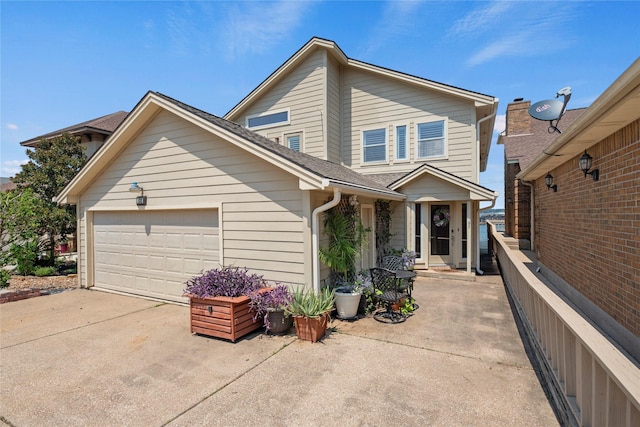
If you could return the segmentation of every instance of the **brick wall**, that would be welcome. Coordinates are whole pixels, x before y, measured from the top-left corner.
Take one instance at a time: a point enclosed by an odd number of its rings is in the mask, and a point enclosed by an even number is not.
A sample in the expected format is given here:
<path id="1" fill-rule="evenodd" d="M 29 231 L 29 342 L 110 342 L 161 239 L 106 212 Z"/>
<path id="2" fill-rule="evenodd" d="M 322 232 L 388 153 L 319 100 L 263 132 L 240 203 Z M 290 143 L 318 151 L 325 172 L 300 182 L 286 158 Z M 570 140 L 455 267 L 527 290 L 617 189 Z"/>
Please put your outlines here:
<path id="1" fill-rule="evenodd" d="M 530 133 L 530 121 L 531 119 L 528 113 L 528 109 L 530 106 L 530 100 L 525 101 L 515 101 L 507 106 L 506 117 L 506 135 L 514 135 Z"/>
<path id="2" fill-rule="evenodd" d="M 530 187 L 523 184 L 514 178 L 521 171 L 519 163 L 510 163 L 505 165 L 505 233 L 517 239 L 523 239 L 530 240 L 530 196 L 531 192 Z"/>
<path id="3" fill-rule="evenodd" d="M 640 118 L 587 150 L 593 158 L 593 168 L 598 168 L 600 175 L 599 181 L 594 182 L 589 174 L 586 179 L 578 167 L 578 159 L 582 153 L 550 172 L 559 188 L 556 193 L 547 189 L 542 176 L 535 181 L 536 206 L 535 210 L 536 254 L 539 260 L 636 336 L 640 336 Z"/>

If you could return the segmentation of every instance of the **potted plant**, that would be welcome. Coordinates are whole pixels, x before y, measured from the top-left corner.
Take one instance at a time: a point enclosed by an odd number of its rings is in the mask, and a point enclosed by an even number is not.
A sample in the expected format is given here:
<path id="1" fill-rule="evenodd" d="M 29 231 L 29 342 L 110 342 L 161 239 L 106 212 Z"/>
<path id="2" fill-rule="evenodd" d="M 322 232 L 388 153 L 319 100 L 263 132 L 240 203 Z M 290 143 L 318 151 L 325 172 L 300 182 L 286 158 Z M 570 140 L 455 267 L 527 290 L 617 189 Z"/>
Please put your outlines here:
<path id="1" fill-rule="evenodd" d="M 329 318 L 329 314 L 333 309 L 335 297 L 331 289 L 325 288 L 318 294 L 311 290 L 304 290 L 297 288 L 294 292 L 292 299 L 284 310 L 293 317 L 298 338 L 313 342 L 317 342 L 325 335 Z"/>
<path id="2" fill-rule="evenodd" d="M 319 254 L 320 260 L 331 269 L 331 283 L 335 293 L 337 316 L 342 319 L 356 318 L 362 292 L 354 283 L 356 261 L 362 247 L 366 246 L 368 229 L 363 226 L 359 213 L 357 197 L 352 195 L 344 202 L 325 213 L 324 222 L 324 232 L 328 238 L 328 246 L 320 249 Z"/>
<path id="3" fill-rule="evenodd" d="M 207 271 L 186 281 L 185 296 L 190 298 L 191 332 L 214 337 L 228 339 L 234 342 L 238 338 L 261 327 L 263 323 L 254 318 L 253 313 L 249 304 L 252 295 L 264 290 L 268 283 L 262 277 L 256 274 L 249 274 L 248 269 L 231 266 L 227 266 Z"/>
<path id="4" fill-rule="evenodd" d="M 293 297 L 286 285 L 276 285 L 271 289 L 261 292 L 254 293 L 251 297 L 249 305 L 254 313 L 254 321 L 261 317 L 265 326 L 265 331 L 275 334 L 284 334 L 289 330 L 293 323 L 293 318 L 285 312 L 285 308 L 291 301 Z"/>

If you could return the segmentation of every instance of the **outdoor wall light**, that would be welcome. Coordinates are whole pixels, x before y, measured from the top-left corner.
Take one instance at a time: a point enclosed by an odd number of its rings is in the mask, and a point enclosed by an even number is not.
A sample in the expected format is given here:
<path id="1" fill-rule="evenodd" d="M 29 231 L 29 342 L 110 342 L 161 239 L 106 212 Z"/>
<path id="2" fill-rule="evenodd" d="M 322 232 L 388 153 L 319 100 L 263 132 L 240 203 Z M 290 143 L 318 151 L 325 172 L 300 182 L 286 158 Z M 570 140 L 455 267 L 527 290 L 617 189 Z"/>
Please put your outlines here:
<path id="1" fill-rule="evenodd" d="M 598 181 L 599 177 L 599 169 L 594 169 L 591 171 L 588 170 L 592 168 L 592 162 L 593 158 L 588 154 L 586 150 L 585 150 L 584 154 L 580 157 L 579 162 L 579 166 L 580 170 L 584 173 L 586 179 L 587 174 L 592 175 L 593 181 Z"/>
<path id="2" fill-rule="evenodd" d="M 553 185 L 553 177 L 549 172 L 545 177 L 545 183 L 548 189 L 553 189 L 554 192 L 557 192 L 557 185 Z"/>
<path id="3" fill-rule="evenodd" d="M 140 192 L 141 194 L 142 195 L 136 197 L 136 205 L 141 206 L 145 206 L 147 203 L 147 198 L 148 197 L 144 196 L 144 191 L 143 187 L 139 186 L 137 182 L 133 182 L 130 188 L 129 187 L 129 192 Z"/>

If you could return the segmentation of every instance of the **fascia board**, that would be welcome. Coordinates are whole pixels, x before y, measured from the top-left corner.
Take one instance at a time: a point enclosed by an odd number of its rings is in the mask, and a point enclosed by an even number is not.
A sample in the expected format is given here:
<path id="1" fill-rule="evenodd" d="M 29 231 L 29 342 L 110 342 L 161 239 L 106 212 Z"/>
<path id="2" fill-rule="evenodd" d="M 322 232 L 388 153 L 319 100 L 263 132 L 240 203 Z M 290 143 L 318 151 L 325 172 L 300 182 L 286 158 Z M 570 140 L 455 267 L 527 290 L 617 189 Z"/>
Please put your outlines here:
<path id="1" fill-rule="evenodd" d="M 463 188 L 482 200 L 486 199 L 491 200 L 496 197 L 495 192 L 452 175 L 444 173 L 436 169 L 428 169 L 423 167 L 418 169 L 395 183 L 390 189 L 396 190 L 402 186 L 416 179 L 424 174 L 428 174 L 456 186 Z"/>
<path id="2" fill-rule="evenodd" d="M 153 94 L 148 92 L 141 100 L 123 122 L 105 143 L 88 161 L 85 165 L 63 189 L 56 198 L 56 202 L 60 204 L 67 204 L 76 202 L 79 195 L 95 178 L 119 153 L 124 143 L 137 135 L 147 122 L 153 118 L 160 109 L 153 106 L 152 99 Z"/>

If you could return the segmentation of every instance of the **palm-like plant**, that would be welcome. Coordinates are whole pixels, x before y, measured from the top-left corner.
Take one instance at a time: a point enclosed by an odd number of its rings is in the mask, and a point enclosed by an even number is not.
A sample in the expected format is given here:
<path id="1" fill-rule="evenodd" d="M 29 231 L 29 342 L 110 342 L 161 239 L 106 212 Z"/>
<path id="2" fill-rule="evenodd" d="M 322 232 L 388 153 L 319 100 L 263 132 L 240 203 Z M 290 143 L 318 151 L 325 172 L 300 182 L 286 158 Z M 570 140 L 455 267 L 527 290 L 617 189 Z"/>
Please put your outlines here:
<path id="1" fill-rule="evenodd" d="M 356 260 L 362 247 L 366 245 L 367 241 L 367 231 L 364 227 L 356 211 L 351 215 L 346 215 L 335 208 L 325 213 L 324 222 L 324 231 L 329 239 L 328 247 L 319 249 L 319 256 L 321 261 L 331 269 L 333 274 L 337 276 L 342 276 L 345 283 L 351 275 L 355 274 L 355 268 Z"/>

